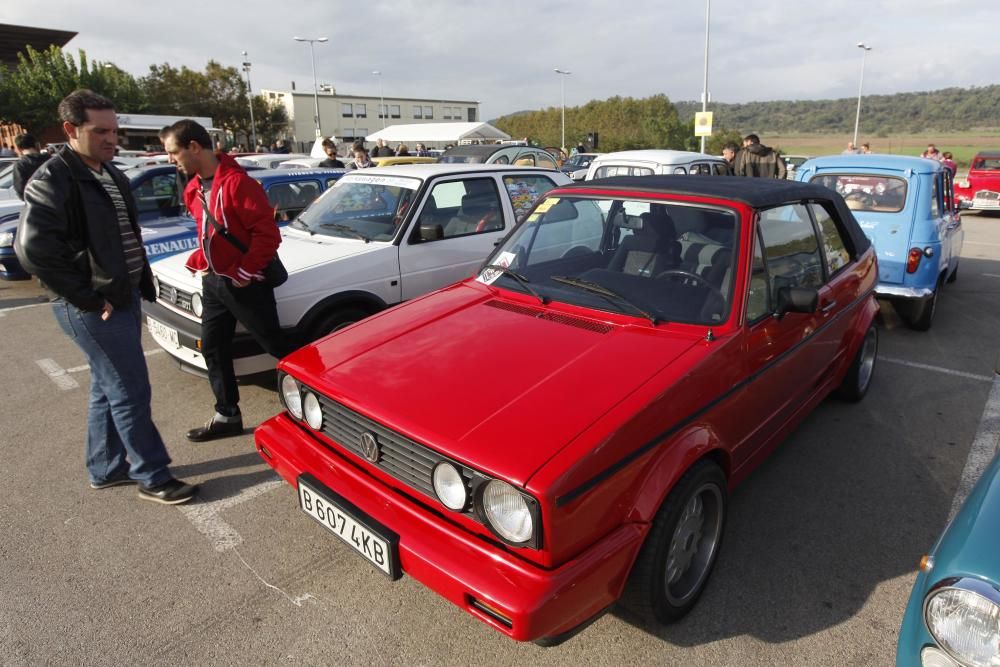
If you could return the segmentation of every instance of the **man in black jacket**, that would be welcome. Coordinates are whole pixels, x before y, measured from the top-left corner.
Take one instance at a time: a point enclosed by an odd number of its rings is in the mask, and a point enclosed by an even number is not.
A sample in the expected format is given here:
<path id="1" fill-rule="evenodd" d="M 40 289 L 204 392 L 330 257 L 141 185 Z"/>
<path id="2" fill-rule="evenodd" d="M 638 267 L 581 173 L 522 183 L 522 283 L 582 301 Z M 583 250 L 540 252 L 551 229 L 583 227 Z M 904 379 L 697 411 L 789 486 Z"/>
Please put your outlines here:
<path id="1" fill-rule="evenodd" d="M 39 278 L 53 296 L 53 310 L 61 328 L 86 355 L 92 375 L 86 444 L 86 461 L 92 488 L 99 489 L 126 484 L 139 484 L 138 497 L 166 504 L 184 503 L 194 497 L 198 488 L 173 478 L 169 470 L 170 457 L 152 420 L 150 383 L 141 345 L 141 299 L 155 300 L 152 275 L 141 241 L 136 209 L 126 178 L 111 164 L 117 143 L 117 119 L 112 101 L 88 90 L 77 90 L 59 104 L 59 114 L 70 143 L 37 170 L 24 191 L 25 206 L 17 230 L 15 250 L 24 268 Z"/>
<path id="2" fill-rule="evenodd" d="M 18 198 L 23 199 L 25 185 L 37 169 L 52 156 L 40 152 L 37 141 L 33 135 L 24 133 L 15 136 L 15 148 L 20 158 L 13 166 L 13 188 Z"/>
<path id="3" fill-rule="evenodd" d="M 735 162 L 735 175 L 740 176 L 785 179 L 787 171 L 784 160 L 773 149 L 760 143 L 759 137 L 755 134 L 749 134 L 744 139 L 744 148 L 739 153 Z"/>

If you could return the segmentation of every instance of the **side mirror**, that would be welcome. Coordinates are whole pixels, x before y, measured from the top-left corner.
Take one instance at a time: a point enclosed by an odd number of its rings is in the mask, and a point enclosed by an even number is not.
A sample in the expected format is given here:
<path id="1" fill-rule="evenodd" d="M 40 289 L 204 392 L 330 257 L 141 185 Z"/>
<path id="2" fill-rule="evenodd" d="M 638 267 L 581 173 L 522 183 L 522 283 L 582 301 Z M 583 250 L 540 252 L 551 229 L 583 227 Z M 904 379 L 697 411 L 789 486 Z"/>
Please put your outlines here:
<path id="1" fill-rule="evenodd" d="M 819 296 L 816 288 L 794 287 L 780 287 L 777 293 L 777 307 L 775 315 L 780 318 L 785 314 L 791 312 L 810 314 L 815 313 L 817 309 Z"/>
<path id="2" fill-rule="evenodd" d="M 956 210 L 967 210 L 971 209 L 973 204 L 972 201 L 965 199 L 958 200 L 958 205 Z"/>
<path id="3" fill-rule="evenodd" d="M 420 241 L 432 241 L 444 239 L 444 233 L 443 226 L 439 224 L 432 224 L 428 225 L 420 225 Z"/>

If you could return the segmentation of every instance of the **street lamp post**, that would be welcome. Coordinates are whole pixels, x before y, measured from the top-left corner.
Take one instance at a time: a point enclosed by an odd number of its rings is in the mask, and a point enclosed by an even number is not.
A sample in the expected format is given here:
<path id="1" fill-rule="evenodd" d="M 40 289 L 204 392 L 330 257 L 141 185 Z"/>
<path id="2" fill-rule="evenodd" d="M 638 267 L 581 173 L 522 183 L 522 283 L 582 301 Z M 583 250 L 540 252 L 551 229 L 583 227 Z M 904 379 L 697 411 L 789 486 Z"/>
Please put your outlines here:
<path id="1" fill-rule="evenodd" d="M 856 150 L 858 139 L 859 125 L 861 105 L 865 63 L 867 52 L 872 50 L 872 46 L 867 46 L 862 42 L 858 42 L 857 47 L 863 49 L 863 55 L 859 87 L 857 108 L 853 142 Z"/>
<path id="2" fill-rule="evenodd" d="M 248 60 L 248 55 L 246 51 L 242 51 L 243 59 L 242 66 L 246 75 L 247 85 L 247 91 L 250 114 L 251 134 L 251 146 L 250 150 L 256 151 L 257 147 L 257 142 L 254 117 L 253 113 L 252 94 L 252 89 L 250 79 L 250 72 L 251 64 Z"/>
<path id="3" fill-rule="evenodd" d="M 379 77 L 380 91 L 380 115 L 382 119 L 382 130 L 386 127 L 385 119 L 388 113 L 384 103 L 384 91 L 383 87 L 382 74 L 380 70 L 375 70 L 371 73 Z"/>
<path id="4" fill-rule="evenodd" d="M 329 40 L 325 37 L 315 38 L 308 38 L 294 37 L 295 41 L 304 42 L 308 42 L 310 46 L 312 68 L 312 72 L 314 81 L 314 113 L 315 135 L 318 140 L 322 135 L 318 102 L 318 89 L 316 75 L 314 45 L 317 41 L 321 43 Z"/>
<path id="5" fill-rule="evenodd" d="M 565 150 L 566 145 L 565 138 L 565 78 L 572 73 L 555 67 L 554 72 L 560 75 L 561 87 L 561 140 L 560 149 Z"/>
<path id="6" fill-rule="evenodd" d="M 709 51 L 710 4 L 711 6 L 711 0 L 706 0 L 706 15 L 705 36 L 704 59 L 704 70 L 702 100 L 702 112 L 707 112 L 708 92 L 708 73 Z M 700 152 L 704 154 L 706 140 L 703 134 L 700 139 Z"/>

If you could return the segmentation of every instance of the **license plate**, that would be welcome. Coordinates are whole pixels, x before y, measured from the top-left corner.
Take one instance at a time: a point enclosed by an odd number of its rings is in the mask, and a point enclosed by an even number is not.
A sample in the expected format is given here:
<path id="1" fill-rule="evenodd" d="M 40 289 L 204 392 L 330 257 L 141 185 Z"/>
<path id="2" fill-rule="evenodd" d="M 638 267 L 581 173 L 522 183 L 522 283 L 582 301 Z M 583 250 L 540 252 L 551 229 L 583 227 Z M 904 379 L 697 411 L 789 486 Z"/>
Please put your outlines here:
<path id="1" fill-rule="evenodd" d="M 177 330 L 170 327 L 154 319 L 147 317 L 147 328 L 154 339 L 162 344 L 169 343 L 175 347 L 179 347 L 178 334 Z"/>
<path id="2" fill-rule="evenodd" d="M 305 475 L 298 479 L 298 488 L 300 508 L 391 579 L 398 579 L 401 575 L 398 563 L 398 536 L 366 515 L 351 504 L 309 476 Z"/>

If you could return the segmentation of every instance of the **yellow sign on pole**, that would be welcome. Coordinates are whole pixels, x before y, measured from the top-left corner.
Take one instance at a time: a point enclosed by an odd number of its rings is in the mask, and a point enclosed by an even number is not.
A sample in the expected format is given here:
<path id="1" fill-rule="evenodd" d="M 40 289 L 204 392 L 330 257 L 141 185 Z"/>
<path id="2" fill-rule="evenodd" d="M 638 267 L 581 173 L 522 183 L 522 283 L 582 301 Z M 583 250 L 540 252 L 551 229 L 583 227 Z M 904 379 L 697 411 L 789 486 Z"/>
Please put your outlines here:
<path id="1" fill-rule="evenodd" d="M 712 134 L 713 112 L 707 111 L 705 112 L 696 112 L 695 115 L 694 134 L 696 137 L 707 136 L 711 136 Z"/>

